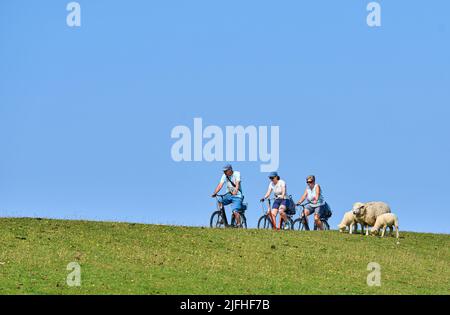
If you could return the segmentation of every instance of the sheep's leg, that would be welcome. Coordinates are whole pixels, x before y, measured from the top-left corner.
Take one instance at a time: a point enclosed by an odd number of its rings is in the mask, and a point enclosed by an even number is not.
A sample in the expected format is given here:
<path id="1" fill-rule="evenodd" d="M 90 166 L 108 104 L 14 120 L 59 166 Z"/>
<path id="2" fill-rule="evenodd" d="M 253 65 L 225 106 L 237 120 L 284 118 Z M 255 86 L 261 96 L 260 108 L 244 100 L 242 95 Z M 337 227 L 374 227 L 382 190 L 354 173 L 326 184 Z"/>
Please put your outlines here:
<path id="1" fill-rule="evenodd" d="M 366 227 L 366 236 L 369 236 L 369 225 L 364 226 Z"/>
<path id="2" fill-rule="evenodd" d="M 354 225 L 355 224 L 351 223 L 349 229 L 349 234 L 353 234 L 353 229 Z"/>
<path id="3" fill-rule="evenodd" d="M 384 226 L 382 230 L 381 238 L 382 237 L 384 237 L 387 227 L 388 226 Z"/>
<path id="4" fill-rule="evenodd" d="M 399 231 L 398 226 L 395 227 L 396 231 L 396 237 L 398 240 L 399 236 Z"/>

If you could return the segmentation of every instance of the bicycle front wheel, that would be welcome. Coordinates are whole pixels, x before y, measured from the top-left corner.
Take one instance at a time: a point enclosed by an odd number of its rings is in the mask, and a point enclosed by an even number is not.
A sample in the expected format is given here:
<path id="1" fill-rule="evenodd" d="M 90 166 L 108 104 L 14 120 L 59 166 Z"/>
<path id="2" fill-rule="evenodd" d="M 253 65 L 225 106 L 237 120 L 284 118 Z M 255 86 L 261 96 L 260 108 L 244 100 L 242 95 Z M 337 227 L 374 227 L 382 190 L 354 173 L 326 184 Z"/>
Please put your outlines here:
<path id="1" fill-rule="evenodd" d="M 271 221 L 267 215 L 264 215 L 259 219 L 258 224 L 258 229 L 273 229 L 273 226 Z"/>
<path id="2" fill-rule="evenodd" d="M 221 211 L 217 211 L 213 213 L 210 220 L 210 227 L 213 228 L 225 228 L 225 219 L 224 219 Z"/>
<path id="3" fill-rule="evenodd" d="M 294 227 L 291 229 L 298 231 L 302 231 L 309 230 L 307 223 L 305 224 L 304 220 L 300 218 L 296 218 L 298 219 L 294 220 L 292 226 Z"/>

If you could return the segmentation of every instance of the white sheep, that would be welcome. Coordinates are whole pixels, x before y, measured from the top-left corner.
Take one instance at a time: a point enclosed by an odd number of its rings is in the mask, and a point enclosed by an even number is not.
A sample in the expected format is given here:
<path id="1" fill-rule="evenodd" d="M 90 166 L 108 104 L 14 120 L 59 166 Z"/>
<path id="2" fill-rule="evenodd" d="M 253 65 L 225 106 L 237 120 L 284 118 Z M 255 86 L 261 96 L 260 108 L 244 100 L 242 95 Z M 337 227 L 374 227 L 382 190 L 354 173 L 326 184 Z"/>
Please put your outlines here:
<path id="1" fill-rule="evenodd" d="M 376 222 L 377 217 L 383 214 L 387 213 L 391 213 L 391 209 L 386 203 L 382 202 L 372 202 L 364 203 L 358 202 L 353 205 L 353 209 L 352 211 L 355 216 L 356 220 L 362 227 L 362 233 L 364 233 L 364 229 L 366 226 L 366 235 L 369 235 L 369 226 L 374 226 Z"/>
<path id="2" fill-rule="evenodd" d="M 341 222 L 338 226 L 340 232 L 344 232 L 348 226 L 349 229 L 349 234 L 353 234 L 354 226 L 356 225 L 357 228 L 357 224 L 355 216 L 352 211 L 350 211 L 345 213 L 343 218 Z"/>
<path id="3" fill-rule="evenodd" d="M 390 233 L 392 236 L 393 229 L 395 226 L 396 234 L 396 238 L 399 239 L 398 216 L 392 213 L 386 213 L 379 216 L 378 217 L 375 224 L 372 228 L 371 230 L 371 234 L 378 234 L 380 228 L 382 228 L 382 232 L 381 237 L 384 237 L 387 227 L 391 228 L 390 229 Z"/>

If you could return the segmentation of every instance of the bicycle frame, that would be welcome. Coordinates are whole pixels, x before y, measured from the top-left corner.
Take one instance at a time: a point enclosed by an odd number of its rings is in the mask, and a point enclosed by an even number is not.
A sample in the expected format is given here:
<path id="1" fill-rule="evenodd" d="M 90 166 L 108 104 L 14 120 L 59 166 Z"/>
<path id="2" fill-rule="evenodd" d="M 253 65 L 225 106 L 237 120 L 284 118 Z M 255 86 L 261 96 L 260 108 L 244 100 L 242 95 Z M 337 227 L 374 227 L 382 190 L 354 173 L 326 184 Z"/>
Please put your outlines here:
<path id="1" fill-rule="evenodd" d="M 229 225 L 225 209 L 225 206 L 219 201 L 219 197 L 221 198 L 225 196 L 226 195 L 216 195 L 216 204 L 218 211 L 220 211 L 224 220 L 225 227 L 228 227 Z"/>
<path id="2" fill-rule="evenodd" d="M 301 204 L 295 206 L 297 207 L 301 207 L 301 211 L 299 211 L 299 218 L 301 222 L 305 228 L 306 230 L 310 230 L 309 225 L 308 218 L 305 213 L 305 205 Z"/>

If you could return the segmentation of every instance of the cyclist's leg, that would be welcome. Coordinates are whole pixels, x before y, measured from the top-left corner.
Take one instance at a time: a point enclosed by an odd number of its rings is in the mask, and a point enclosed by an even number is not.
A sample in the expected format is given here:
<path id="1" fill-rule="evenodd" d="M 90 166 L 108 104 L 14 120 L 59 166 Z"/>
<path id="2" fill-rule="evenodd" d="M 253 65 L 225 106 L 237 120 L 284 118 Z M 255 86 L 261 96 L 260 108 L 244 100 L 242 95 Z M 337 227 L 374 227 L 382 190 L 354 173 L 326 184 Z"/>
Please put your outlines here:
<path id="1" fill-rule="evenodd" d="M 280 230 L 281 228 L 282 219 L 285 223 L 285 228 L 289 226 L 288 225 L 290 219 L 293 214 L 292 214 L 290 209 L 291 207 L 290 200 L 288 199 L 286 199 L 281 202 L 280 211 Z M 294 213 L 295 215 L 295 210 Z"/>
<path id="2" fill-rule="evenodd" d="M 241 222 L 241 217 L 239 211 L 233 210 L 233 215 L 235 219 L 235 221 L 237 226 L 240 226 Z"/>
<path id="3" fill-rule="evenodd" d="M 282 206 L 282 200 L 278 199 L 276 199 L 273 204 L 271 220 L 272 220 L 274 230 L 275 229 L 277 229 L 276 224 L 276 217 L 279 211 L 281 206 Z M 280 224 L 281 226 L 281 222 L 280 220 Z M 281 221 L 281 216 L 280 219 Z"/>
<path id="4" fill-rule="evenodd" d="M 223 196 L 218 196 L 217 198 L 220 208 L 224 208 L 223 207 L 228 205 L 232 203 L 233 201 L 231 197 L 231 194 L 227 194 Z"/>
<path id="5" fill-rule="evenodd" d="M 287 220 L 288 222 L 286 212 L 286 207 L 283 205 L 281 205 L 279 209 L 280 216 L 279 225 L 279 229 L 281 229 L 282 222 L 284 221 L 286 224 Z"/>
<path id="6" fill-rule="evenodd" d="M 321 211 L 321 206 L 317 207 L 316 207 L 314 216 L 315 222 L 316 225 L 319 230 L 323 230 L 323 224 L 320 219 Z"/>
<path id="7" fill-rule="evenodd" d="M 245 211 L 241 210 L 237 211 L 233 211 L 233 215 L 234 215 L 236 221 L 236 225 L 239 227 L 244 227 L 245 220 L 244 222 L 243 216 L 245 216 Z"/>
<path id="8" fill-rule="evenodd" d="M 311 210 L 305 209 L 303 212 L 305 219 L 308 219 L 309 215 L 311 214 L 310 211 Z"/>
<path id="9" fill-rule="evenodd" d="M 241 211 L 242 207 L 242 198 L 234 196 L 232 196 L 232 203 L 233 215 L 235 218 L 237 227 L 238 225 L 239 227 L 241 223 L 241 219 L 239 211 Z"/>
<path id="10" fill-rule="evenodd" d="M 276 224 L 276 219 L 279 209 L 277 208 L 272 208 L 270 215 L 270 217 L 273 227 L 273 229 L 277 229 Z"/>
<path id="11" fill-rule="evenodd" d="M 311 207 L 310 204 L 307 204 L 304 209 L 304 221 L 305 219 L 306 223 L 308 223 L 308 219 L 310 215 L 314 213 L 314 208 Z"/>

